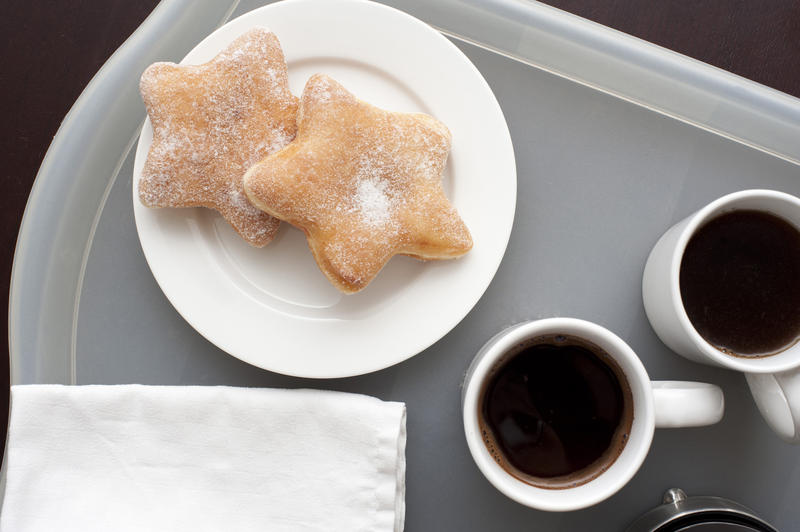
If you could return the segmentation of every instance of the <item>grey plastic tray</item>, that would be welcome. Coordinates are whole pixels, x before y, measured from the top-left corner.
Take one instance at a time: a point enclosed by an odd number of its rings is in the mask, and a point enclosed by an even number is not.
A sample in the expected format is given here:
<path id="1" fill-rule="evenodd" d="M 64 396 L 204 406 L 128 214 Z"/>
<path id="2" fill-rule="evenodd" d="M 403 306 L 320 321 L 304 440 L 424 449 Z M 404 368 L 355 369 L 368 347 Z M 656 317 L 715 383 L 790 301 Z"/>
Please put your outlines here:
<path id="1" fill-rule="evenodd" d="M 17 245 L 9 310 L 12 383 L 127 383 L 313 387 L 364 393 L 408 404 L 407 530 L 620 530 L 659 501 L 663 489 L 679 485 L 689 493 L 723 496 L 748 505 L 782 530 L 794 530 L 800 522 L 800 449 L 781 442 L 762 421 L 739 374 L 686 362 L 661 344 L 647 322 L 640 294 L 641 274 L 650 247 L 668 226 L 719 195 L 743 188 L 764 187 L 800 194 L 800 101 L 618 33 L 537 4 L 512 0 L 477 2 L 453 0 L 389 2 L 443 29 L 475 64 L 492 87 L 505 113 L 515 146 L 519 182 L 516 220 L 507 253 L 487 293 L 459 326 L 425 352 L 397 366 L 357 378 L 319 381 L 284 377 L 246 365 L 209 344 L 180 318 L 159 290 L 142 255 L 134 225 L 130 192 L 134 142 L 145 113 L 136 89 L 140 72 L 154 60 L 177 60 L 220 23 L 266 2 L 164 1 L 101 70 L 69 113 L 49 150 L 31 194 Z M 460 386 L 464 371 L 480 346 L 500 329 L 525 319 L 569 315 L 598 322 L 616 332 L 636 350 L 653 379 L 701 380 L 722 386 L 728 406 L 722 423 L 709 428 L 657 431 L 650 455 L 631 483 L 608 501 L 579 512 L 552 514 L 528 509 L 505 498 L 484 480 L 469 456 L 461 425 Z"/>

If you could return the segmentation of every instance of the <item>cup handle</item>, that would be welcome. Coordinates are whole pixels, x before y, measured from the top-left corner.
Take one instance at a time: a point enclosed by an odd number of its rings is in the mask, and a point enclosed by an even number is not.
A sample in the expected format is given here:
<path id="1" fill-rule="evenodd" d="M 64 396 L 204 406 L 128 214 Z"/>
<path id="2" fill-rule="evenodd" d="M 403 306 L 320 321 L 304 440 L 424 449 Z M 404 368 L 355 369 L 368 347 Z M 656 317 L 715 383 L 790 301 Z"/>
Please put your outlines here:
<path id="1" fill-rule="evenodd" d="M 651 383 L 653 392 L 656 428 L 667 428 L 694 427 L 715 424 L 721 420 L 724 412 L 724 396 L 722 391 L 718 386 L 706 383 L 682 381 L 654 381 Z"/>
<path id="2" fill-rule="evenodd" d="M 773 374 L 745 374 L 746 379 L 759 410 L 771 428 L 784 440 L 791 443 L 800 443 L 800 367 L 789 371 Z"/>

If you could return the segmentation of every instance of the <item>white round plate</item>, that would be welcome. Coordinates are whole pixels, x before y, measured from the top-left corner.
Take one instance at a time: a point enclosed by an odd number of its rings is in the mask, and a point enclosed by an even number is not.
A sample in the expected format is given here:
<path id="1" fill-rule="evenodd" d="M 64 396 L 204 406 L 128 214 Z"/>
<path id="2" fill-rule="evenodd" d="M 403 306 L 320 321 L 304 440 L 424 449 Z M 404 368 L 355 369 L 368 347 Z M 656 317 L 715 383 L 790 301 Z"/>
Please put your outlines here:
<path id="1" fill-rule="evenodd" d="M 286 0 L 254 10 L 226 24 L 207 37 L 186 56 L 181 64 L 200 64 L 212 58 L 238 36 L 254 26 L 266 26 L 279 37 L 288 65 L 291 90 L 299 96 L 307 79 L 316 72 L 328 73 L 361 99 L 388 110 L 427 113 L 447 124 L 453 135 L 452 149 L 444 175 L 445 190 L 472 233 L 475 247 L 458 260 L 423 262 L 407 257 L 394 257 L 365 290 L 349 297 L 338 292 L 319 271 L 301 232 L 283 223 L 276 240 L 260 250 L 247 245 L 216 212 L 205 209 L 148 209 L 139 202 L 137 192 L 141 171 L 152 140 L 150 120 L 145 122 L 137 148 L 133 179 L 133 199 L 136 224 L 143 251 L 158 284 L 178 312 L 203 336 L 226 352 L 256 366 L 283 374 L 320 378 L 351 376 L 386 368 L 419 353 L 450 331 L 475 305 L 491 281 L 505 252 L 513 221 L 516 198 L 516 171 L 511 138 L 501 110 L 486 81 L 461 51 L 433 28 L 405 13 L 380 4 L 357 0 Z"/>

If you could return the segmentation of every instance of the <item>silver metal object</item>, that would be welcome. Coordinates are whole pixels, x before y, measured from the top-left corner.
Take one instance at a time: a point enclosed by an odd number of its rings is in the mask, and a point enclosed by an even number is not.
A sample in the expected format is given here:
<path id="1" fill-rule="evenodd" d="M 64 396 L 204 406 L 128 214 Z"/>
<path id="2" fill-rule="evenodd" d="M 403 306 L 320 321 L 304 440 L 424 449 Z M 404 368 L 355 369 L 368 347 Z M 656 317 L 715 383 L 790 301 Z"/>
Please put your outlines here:
<path id="1" fill-rule="evenodd" d="M 723 498 L 710 496 L 688 497 L 684 491 L 678 488 L 671 488 L 664 493 L 661 505 L 642 516 L 629 526 L 627 532 L 777 532 L 777 530 L 759 517 L 751 510 L 737 503 Z"/>

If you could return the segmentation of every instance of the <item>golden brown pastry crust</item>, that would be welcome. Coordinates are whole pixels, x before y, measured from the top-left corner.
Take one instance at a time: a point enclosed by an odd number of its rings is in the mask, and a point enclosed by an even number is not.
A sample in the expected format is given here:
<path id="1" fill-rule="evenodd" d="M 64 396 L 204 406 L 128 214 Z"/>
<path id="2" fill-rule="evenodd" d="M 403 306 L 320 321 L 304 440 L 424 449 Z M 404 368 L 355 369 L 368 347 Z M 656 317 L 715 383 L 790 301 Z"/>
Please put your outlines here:
<path id="1" fill-rule="evenodd" d="M 423 259 L 445 259 L 464 255 L 472 246 L 471 234 L 444 194 L 441 181 L 452 137 L 445 126 L 428 115 L 384 111 L 359 100 L 331 78 L 318 74 L 309 79 L 301 99 L 296 140 L 284 149 L 267 157 L 248 171 L 244 179 L 245 190 L 252 203 L 266 212 L 303 230 L 319 267 L 335 286 L 345 293 L 357 292 L 366 286 L 394 254 L 404 254 Z"/>
<path id="2" fill-rule="evenodd" d="M 256 28 L 240 36 L 207 64 L 182 66 L 171 63 L 155 63 L 145 70 L 140 80 L 140 90 L 153 126 L 153 139 L 139 185 L 139 199 L 148 207 L 190 207 L 201 206 L 217 210 L 248 243 L 261 247 L 273 239 L 280 222 L 253 206 L 244 195 L 242 179 L 248 168 L 264 157 L 284 147 L 295 137 L 298 100 L 289 91 L 286 63 L 277 37 L 267 29 Z"/>

